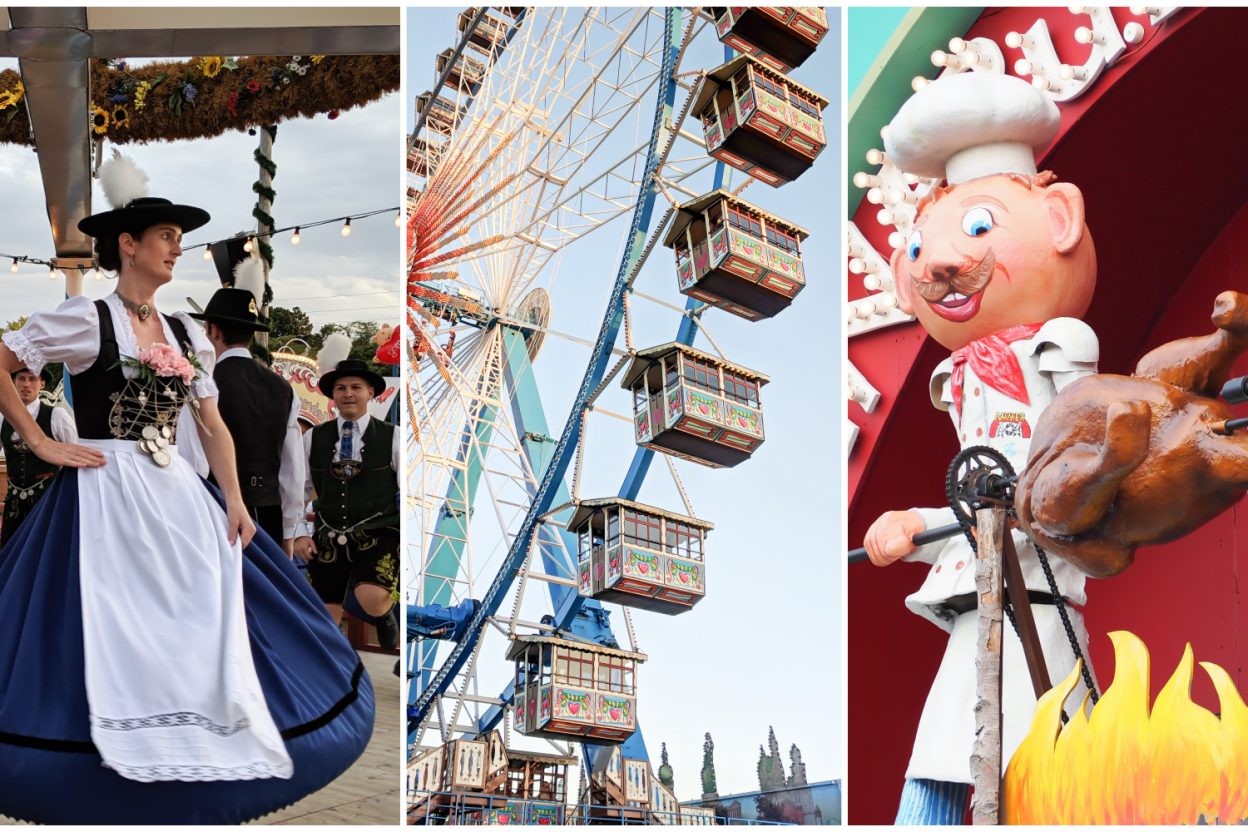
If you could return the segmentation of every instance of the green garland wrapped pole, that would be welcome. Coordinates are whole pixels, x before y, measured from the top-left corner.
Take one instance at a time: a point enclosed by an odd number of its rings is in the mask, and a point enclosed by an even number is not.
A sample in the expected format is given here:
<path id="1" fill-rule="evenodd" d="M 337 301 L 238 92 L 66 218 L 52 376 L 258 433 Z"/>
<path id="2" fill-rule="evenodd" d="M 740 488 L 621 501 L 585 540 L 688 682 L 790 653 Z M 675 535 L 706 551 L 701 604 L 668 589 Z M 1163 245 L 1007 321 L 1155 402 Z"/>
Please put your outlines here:
<path id="1" fill-rule="evenodd" d="M 272 148 L 277 129 L 276 125 L 267 125 L 260 128 L 260 141 L 254 157 L 259 167 L 258 179 L 253 185 L 253 190 L 257 195 L 257 201 L 252 213 L 257 221 L 256 243 L 259 248 L 259 254 L 264 264 L 265 287 L 262 313 L 267 319 L 272 293 L 269 283 L 269 274 L 274 262 L 271 236 L 276 226 L 271 212 L 276 193 L 271 184 L 278 168 L 272 160 Z M 255 340 L 268 351 L 268 333 L 258 332 Z"/>

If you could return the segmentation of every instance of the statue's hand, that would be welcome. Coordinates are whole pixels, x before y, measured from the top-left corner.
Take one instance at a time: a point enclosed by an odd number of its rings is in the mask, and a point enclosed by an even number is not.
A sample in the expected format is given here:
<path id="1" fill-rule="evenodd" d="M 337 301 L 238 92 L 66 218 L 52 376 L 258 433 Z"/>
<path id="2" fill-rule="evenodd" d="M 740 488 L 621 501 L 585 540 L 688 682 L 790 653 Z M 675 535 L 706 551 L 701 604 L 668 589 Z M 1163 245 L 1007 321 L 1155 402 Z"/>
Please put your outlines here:
<path id="1" fill-rule="evenodd" d="M 886 512 L 874 521 L 866 533 L 864 544 L 871 562 L 878 566 L 886 566 L 914 552 L 917 548 L 913 542 L 913 537 L 926 529 L 926 524 L 921 516 L 914 510 Z"/>

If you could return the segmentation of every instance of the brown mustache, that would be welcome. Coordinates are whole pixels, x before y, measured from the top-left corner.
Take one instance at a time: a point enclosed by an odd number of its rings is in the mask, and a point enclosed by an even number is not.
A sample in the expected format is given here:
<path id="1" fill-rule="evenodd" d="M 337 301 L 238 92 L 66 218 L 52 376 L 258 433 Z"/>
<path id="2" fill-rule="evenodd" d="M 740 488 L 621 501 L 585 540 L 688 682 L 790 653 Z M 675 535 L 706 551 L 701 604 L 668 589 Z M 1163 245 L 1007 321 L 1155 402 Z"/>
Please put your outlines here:
<path id="1" fill-rule="evenodd" d="M 978 264 L 967 269 L 950 273 L 952 266 L 945 267 L 942 275 L 932 274 L 932 263 L 925 271 L 930 279 L 925 281 L 912 277 L 916 290 L 921 297 L 930 302 L 936 302 L 948 295 L 951 291 L 970 296 L 982 291 L 990 281 L 995 268 L 995 253 L 989 248 Z"/>

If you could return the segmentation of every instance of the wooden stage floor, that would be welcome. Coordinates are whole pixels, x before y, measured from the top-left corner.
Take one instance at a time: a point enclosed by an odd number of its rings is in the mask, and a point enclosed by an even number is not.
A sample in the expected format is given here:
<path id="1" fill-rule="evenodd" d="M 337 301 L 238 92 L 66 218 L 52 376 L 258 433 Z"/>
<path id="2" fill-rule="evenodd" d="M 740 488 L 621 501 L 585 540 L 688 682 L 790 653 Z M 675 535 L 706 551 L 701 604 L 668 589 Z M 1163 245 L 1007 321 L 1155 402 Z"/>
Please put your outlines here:
<path id="1" fill-rule="evenodd" d="M 374 685 L 377 708 L 373 737 L 360 759 L 340 777 L 325 788 L 282 810 L 255 821 L 255 825 L 284 824 L 299 825 L 401 825 L 403 821 L 400 784 L 400 755 L 403 746 L 400 715 L 400 693 L 399 678 L 392 674 L 397 655 L 361 652 L 361 656 Z"/>

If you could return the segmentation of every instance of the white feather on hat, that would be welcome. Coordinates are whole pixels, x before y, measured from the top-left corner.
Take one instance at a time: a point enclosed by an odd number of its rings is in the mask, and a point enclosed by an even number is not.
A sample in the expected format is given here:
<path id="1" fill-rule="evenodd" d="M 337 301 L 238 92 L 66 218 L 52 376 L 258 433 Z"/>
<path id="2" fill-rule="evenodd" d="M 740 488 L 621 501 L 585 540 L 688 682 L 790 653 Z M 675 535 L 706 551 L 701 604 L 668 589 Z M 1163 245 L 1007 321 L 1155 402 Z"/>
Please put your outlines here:
<path id="1" fill-rule="evenodd" d="M 148 196 L 148 177 L 129 157 L 122 154 L 114 148 L 112 158 L 105 161 L 100 167 L 98 175 L 106 198 L 112 208 L 117 209 L 124 208 L 136 199 Z"/>
<path id="2" fill-rule="evenodd" d="M 244 289 L 250 291 L 255 298 L 257 307 L 263 306 L 264 287 L 265 283 L 263 263 L 261 259 L 253 254 L 252 256 L 240 261 L 235 267 L 233 274 L 234 280 L 233 286 L 237 289 Z"/>
<path id="3" fill-rule="evenodd" d="M 326 337 L 322 347 L 317 356 L 318 369 L 322 375 L 336 368 L 337 364 L 348 357 L 352 344 L 352 339 L 342 332 L 334 332 Z"/>

